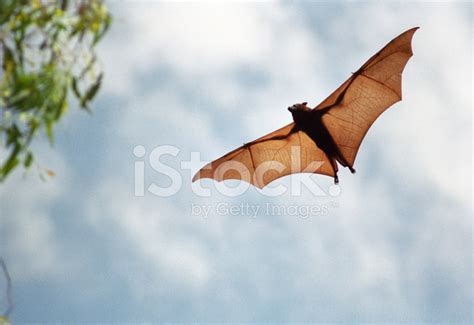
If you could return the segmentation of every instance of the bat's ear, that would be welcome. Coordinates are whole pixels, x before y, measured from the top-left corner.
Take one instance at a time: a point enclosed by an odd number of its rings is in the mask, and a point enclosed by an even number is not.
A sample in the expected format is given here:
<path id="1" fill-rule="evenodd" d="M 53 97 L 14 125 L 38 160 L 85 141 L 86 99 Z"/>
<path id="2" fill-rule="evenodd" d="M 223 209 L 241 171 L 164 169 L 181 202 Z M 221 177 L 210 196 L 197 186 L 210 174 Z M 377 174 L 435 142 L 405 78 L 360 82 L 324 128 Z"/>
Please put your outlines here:
<path id="1" fill-rule="evenodd" d="M 307 105 L 307 102 L 303 102 L 302 105 L 305 106 Z"/>

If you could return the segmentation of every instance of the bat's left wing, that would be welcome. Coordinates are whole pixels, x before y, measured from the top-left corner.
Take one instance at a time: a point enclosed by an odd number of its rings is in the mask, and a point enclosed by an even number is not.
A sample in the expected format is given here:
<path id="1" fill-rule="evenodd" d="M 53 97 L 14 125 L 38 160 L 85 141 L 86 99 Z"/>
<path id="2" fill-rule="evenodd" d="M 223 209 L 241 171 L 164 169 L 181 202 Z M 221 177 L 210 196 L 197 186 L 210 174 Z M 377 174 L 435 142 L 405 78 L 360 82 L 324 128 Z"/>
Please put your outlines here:
<path id="1" fill-rule="evenodd" d="M 331 95 L 315 108 L 315 110 L 326 109 L 327 113 L 322 116 L 323 121 L 347 163 L 352 167 L 362 140 L 370 127 L 379 115 L 393 104 L 401 100 L 401 76 L 407 62 L 412 55 L 411 40 L 418 26 L 405 32 L 394 39 L 372 57 Z"/>
<path id="2" fill-rule="evenodd" d="M 193 182 L 202 178 L 210 178 L 219 181 L 230 179 L 243 180 L 259 188 L 262 188 L 274 180 L 283 176 L 295 173 L 316 173 L 330 176 L 334 176 L 334 172 L 327 157 L 304 132 L 292 130 L 296 124 L 292 123 L 288 125 L 234 150 L 220 158 L 204 166 L 193 178 Z"/>

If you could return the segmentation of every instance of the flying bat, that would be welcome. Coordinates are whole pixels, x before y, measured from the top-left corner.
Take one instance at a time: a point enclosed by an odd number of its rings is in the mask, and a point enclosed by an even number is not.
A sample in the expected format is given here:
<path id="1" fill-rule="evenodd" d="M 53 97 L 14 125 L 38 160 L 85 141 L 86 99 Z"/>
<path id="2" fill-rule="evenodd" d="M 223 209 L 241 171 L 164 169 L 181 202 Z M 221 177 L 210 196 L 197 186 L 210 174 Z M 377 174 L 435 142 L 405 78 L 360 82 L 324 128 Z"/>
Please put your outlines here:
<path id="1" fill-rule="evenodd" d="M 271 133 L 245 144 L 203 167 L 193 178 L 193 182 L 203 178 L 210 178 L 219 181 L 230 179 L 236 179 L 246 181 L 261 189 L 274 180 L 284 176 L 296 173 L 316 173 L 333 177 L 336 184 L 338 183 L 338 163 L 355 174 L 354 163 L 358 150 L 365 135 L 378 116 L 395 103 L 401 100 L 401 75 L 412 53 L 411 40 L 418 26 L 399 35 L 373 56 L 355 72 L 338 88 L 317 106 L 313 108 L 308 107 L 306 101 L 287 108 L 292 114 L 293 122 Z"/>

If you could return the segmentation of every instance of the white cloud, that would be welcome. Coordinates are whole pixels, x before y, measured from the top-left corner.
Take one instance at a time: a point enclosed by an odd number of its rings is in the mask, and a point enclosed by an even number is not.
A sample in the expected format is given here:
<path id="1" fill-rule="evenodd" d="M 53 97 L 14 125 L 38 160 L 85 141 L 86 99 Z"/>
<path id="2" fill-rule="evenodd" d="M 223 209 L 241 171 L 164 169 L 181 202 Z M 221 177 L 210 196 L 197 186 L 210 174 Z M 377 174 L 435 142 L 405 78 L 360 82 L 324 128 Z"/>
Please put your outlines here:
<path id="1" fill-rule="evenodd" d="M 139 297 L 151 292 L 160 292 L 165 284 L 175 286 L 180 290 L 201 290 L 209 283 L 212 273 L 209 253 L 204 242 L 199 241 L 201 235 L 212 237 L 213 229 L 206 229 L 199 219 L 191 220 L 184 216 L 188 207 L 179 207 L 154 197 L 134 197 L 132 187 L 121 179 L 116 181 L 112 180 L 106 180 L 94 191 L 92 200 L 88 202 L 85 208 L 87 221 L 100 236 L 120 238 L 121 245 L 126 246 L 131 255 L 127 261 L 123 260 L 123 253 L 120 248 L 110 252 L 119 265 L 132 265 L 137 262 L 143 270 L 145 267 L 152 276 L 145 288 L 130 274 L 130 269 L 125 270 L 131 282 L 132 289 Z M 188 231 L 196 232 L 198 234 L 188 233 Z"/>
<path id="2" fill-rule="evenodd" d="M 40 169 L 33 167 L 23 178 L 19 170 L 15 171 L 0 188 L 1 208 L 0 231 L 2 250 L 9 268 L 16 281 L 28 281 L 33 279 L 48 278 L 62 274 L 71 266 L 63 258 L 63 253 L 59 239 L 57 226 L 51 215 L 51 209 L 60 197 L 63 189 L 68 179 L 68 171 L 61 156 L 56 153 L 49 147 L 43 144 L 37 147 L 35 159 L 42 164 Z M 45 168 L 53 170 L 57 176 L 52 178 L 46 176 L 46 181 L 41 181 L 38 171 Z"/>

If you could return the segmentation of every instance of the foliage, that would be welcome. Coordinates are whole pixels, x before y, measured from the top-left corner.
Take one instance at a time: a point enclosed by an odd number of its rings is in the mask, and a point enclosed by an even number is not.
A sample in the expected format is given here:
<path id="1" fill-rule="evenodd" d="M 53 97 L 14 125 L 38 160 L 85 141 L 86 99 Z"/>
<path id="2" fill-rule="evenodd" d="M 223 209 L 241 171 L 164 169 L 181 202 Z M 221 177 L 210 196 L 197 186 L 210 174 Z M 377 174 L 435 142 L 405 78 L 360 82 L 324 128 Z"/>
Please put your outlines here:
<path id="1" fill-rule="evenodd" d="M 0 182 L 4 180 L 13 169 L 21 164 L 26 168 L 30 167 L 34 159 L 30 145 L 39 130 L 44 130 L 50 142 L 53 143 L 53 128 L 67 110 L 69 101 L 76 97 L 81 108 L 89 111 L 89 104 L 100 88 L 102 76 L 95 52 L 95 47 L 106 32 L 111 22 L 111 16 L 102 0 L 0 0 L 0 135 L 1 139 L 0 152 Z"/>

